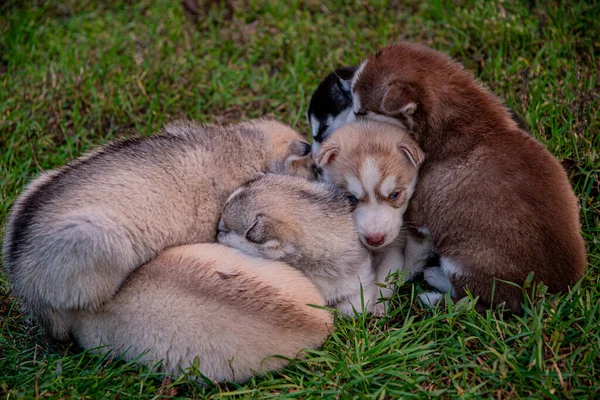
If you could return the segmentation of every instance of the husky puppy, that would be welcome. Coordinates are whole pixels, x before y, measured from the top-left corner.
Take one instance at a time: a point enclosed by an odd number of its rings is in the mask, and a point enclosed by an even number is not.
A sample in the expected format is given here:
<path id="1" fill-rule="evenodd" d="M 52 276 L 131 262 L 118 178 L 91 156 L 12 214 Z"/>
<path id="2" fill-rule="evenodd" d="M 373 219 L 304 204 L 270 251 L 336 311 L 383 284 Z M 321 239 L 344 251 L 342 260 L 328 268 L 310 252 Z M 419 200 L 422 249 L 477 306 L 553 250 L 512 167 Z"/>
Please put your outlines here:
<path id="1" fill-rule="evenodd" d="M 356 67 L 345 67 L 336 69 L 325 78 L 318 86 L 312 95 L 307 113 L 307 118 L 311 127 L 313 139 L 312 146 L 312 150 L 313 156 L 317 154 L 320 144 L 330 136 L 332 132 L 345 123 L 349 115 L 352 111 L 352 96 L 350 86 Z"/>
<path id="2" fill-rule="evenodd" d="M 440 258 L 440 267 L 426 270 L 424 274 L 428 284 L 459 298 L 465 296 L 468 290 L 486 307 L 505 303 L 513 312 L 522 312 L 523 292 L 521 288 L 532 271 L 536 282 L 543 282 L 551 292 L 565 291 L 582 277 L 586 263 L 585 244 L 580 232 L 578 205 L 567 176 L 560 164 L 542 145 L 518 126 L 500 100 L 478 82 L 470 72 L 444 54 L 420 45 L 404 43 L 384 48 L 364 61 L 356 72 L 351 85 L 353 100 L 353 119 L 357 116 L 386 121 L 407 128 L 427 156 L 419 175 L 419 181 L 406 219 L 428 234 Z M 441 295 L 428 297 L 435 302 Z"/>
<path id="3" fill-rule="evenodd" d="M 330 138 L 324 142 L 317 156 L 317 163 L 323 172 L 323 178 L 343 191 L 354 206 L 353 217 L 359 233 L 360 241 L 374 254 L 377 272 L 376 282 L 384 283 L 388 275 L 404 268 L 405 235 L 400 235 L 403 224 L 403 217 L 416 186 L 419 168 L 425 156 L 417 144 L 405 130 L 390 124 L 373 121 L 363 121 L 344 125 L 332 134 Z M 384 297 L 391 296 L 391 288 L 383 291 Z"/>
<path id="4" fill-rule="evenodd" d="M 143 354 L 137 361 L 151 367 L 162 361 L 157 370 L 177 374 L 192 364 L 196 356 L 199 360 L 199 371 L 211 379 L 219 381 L 243 381 L 257 374 L 282 368 L 287 362 L 279 356 L 294 358 L 305 348 L 318 348 L 325 340 L 333 324 L 330 313 L 307 305 L 325 305 L 323 298 L 311 281 L 298 271 L 284 263 L 251 257 L 231 248 L 216 244 L 196 244 L 170 248 L 132 273 L 121 286 L 117 294 L 95 312 L 75 310 L 62 311 L 64 321 L 80 346 L 98 353 L 111 353 L 125 360 L 132 360 Z"/>
<path id="5" fill-rule="evenodd" d="M 313 169 L 310 147 L 297 132 L 275 121 L 259 120 L 226 127 L 203 125 L 192 122 L 178 122 L 166 125 L 160 134 L 111 143 L 74 161 L 65 167 L 43 174 L 32 182 L 16 201 L 8 221 L 4 238 L 4 265 L 7 273 L 11 275 L 14 294 L 22 299 L 26 311 L 53 337 L 60 340 L 67 339 L 67 330 L 56 311 L 73 309 L 94 310 L 112 297 L 129 274 L 168 246 L 214 241 L 220 211 L 229 194 L 237 187 L 262 171 L 297 174 L 310 178 Z"/>
<path id="6" fill-rule="evenodd" d="M 354 74 L 358 68 L 356 67 L 343 67 L 335 70 L 328 75 L 318 86 L 311 96 L 309 107 L 307 111 L 307 119 L 310 124 L 313 138 L 312 149 L 313 156 L 317 154 L 321 143 L 329 137 L 333 131 L 339 128 L 350 119 L 354 119 L 352 112 L 352 98 L 351 85 Z M 510 114 L 511 118 L 518 124 L 519 128 L 525 131 L 529 130 L 528 126 L 520 115 L 509 107 L 505 106 Z"/>
<path id="7" fill-rule="evenodd" d="M 378 290 L 374 283 L 375 276 L 369 252 L 361 244 L 352 217 L 352 208 L 345 196 L 329 184 L 309 181 L 297 177 L 272 175 L 268 174 L 246 184 L 234 192 L 226 202 L 218 227 L 218 241 L 254 256 L 283 261 L 293 266 L 308 276 L 320 290 L 329 306 L 337 306 L 345 314 L 354 315 L 353 308 L 361 312 L 361 286 L 366 311 L 374 311 L 378 296 Z"/>

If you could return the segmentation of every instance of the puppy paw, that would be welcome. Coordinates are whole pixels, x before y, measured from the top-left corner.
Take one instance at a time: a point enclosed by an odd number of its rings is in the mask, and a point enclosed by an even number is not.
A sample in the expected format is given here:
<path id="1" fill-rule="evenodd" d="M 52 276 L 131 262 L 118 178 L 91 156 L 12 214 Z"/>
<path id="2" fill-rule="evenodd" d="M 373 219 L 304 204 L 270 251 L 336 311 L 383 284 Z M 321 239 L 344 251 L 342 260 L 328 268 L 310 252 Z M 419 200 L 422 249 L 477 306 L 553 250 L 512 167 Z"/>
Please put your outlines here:
<path id="1" fill-rule="evenodd" d="M 420 301 L 427 307 L 435 307 L 440 301 L 443 297 L 444 296 L 440 293 L 436 292 L 429 291 L 431 292 L 425 292 L 421 294 L 418 296 Z"/>
<path id="2" fill-rule="evenodd" d="M 385 313 L 387 308 L 388 308 L 388 302 L 382 302 L 375 304 L 370 311 L 373 316 L 378 318 L 382 317 Z"/>
<path id="3" fill-rule="evenodd" d="M 444 273 L 440 267 L 431 267 L 425 269 L 423 273 L 425 281 L 430 285 L 441 292 L 452 292 L 452 285 L 450 281 L 448 276 Z"/>

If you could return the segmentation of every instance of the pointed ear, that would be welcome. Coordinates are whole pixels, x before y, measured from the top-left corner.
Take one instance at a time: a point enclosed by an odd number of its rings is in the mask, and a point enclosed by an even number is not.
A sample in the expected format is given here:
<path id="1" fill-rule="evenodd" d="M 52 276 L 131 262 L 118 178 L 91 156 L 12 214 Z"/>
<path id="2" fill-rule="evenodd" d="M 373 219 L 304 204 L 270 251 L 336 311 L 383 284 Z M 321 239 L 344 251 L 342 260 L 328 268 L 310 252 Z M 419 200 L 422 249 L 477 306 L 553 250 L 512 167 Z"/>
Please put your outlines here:
<path id="1" fill-rule="evenodd" d="M 310 157 L 311 147 L 309 143 L 301 141 L 293 141 L 289 146 L 289 154 L 285 160 L 284 163 L 286 169 L 290 167 L 293 162 L 308 157 L 306 156 Z"/>
<path id="2" fill-rule="evenodd" d="M 346 92 L 351 92 L 351 83 L 357 68 L 353 66 L 349 67 L 345 67 L 334 69 L 334 74 L 338 77 L 338 81 L 341 89 Z"/>
<path id="3" fill-rule="evenodd" d="M 401 152 L 405 153 L 409 160 L 414 166 L 418 168 L 423 162 L 425 158 L 425 154 L 416 143 L 399 143 L 398 148 Z"/>
<path id="4" fill-rule="evenodd" d="M 416 111 L 418 103 L 418 99 L 416 91 L 412 85 L 402 82 L 395 81 L 390 83 L 383 98 L 381 107 L 384 112 L 389 115 L 393 115 L 404 114 L 408 116 L 412 115 Z"/>
<path id="5" fill-rule="evenodd" d="M 336 144 L 326 142 L 326 143 L 322 145 L 316 158 L 317 166 L 322 167 L 331 163 L 334 161 L 339 152 L 339 148 Z"/>
<path id="6" fill-rule="evenodd" d="M 267 217 L 262 214 L 258 214 L 255 221 L 251 226 L 246 232 L 246 239 L 251 242 L 261 244 L 266 242 L 272 236 L 274 232 L 272 223 L 268 219 Z"/>

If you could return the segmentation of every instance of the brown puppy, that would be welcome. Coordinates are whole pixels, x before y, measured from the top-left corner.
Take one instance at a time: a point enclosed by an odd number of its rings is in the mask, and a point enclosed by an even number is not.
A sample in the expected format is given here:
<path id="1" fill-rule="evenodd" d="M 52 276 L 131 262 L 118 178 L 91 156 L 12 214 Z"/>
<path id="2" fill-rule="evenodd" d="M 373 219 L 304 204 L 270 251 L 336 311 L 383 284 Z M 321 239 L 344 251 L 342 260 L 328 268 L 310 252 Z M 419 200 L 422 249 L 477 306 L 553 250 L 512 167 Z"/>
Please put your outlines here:
<path id="1" fill-rule="evenodd" d="M 505 303 L 513 311 L 521 311 L 522 289 L 501 280 L 523 285 L 529 273 L 534 272 L 534 281 L 542 281 L 553 292 L 565 291 L 583 275 L 586 263 L 585 244 L 580 233 L 577 201 L 564 171 L 556 159 L 538 142 L 517 126 L 500 100 L 479 84 L 471 73 L 444 54 L 420 45 L 404 43 L 387 47 L 368 58 L 359 68 L 352 82 L 354 116 L 387 121 L 406 127 L 427 155 L 420 170 L 419 179 L 406 219 L 428 234 L 434 247 L 440 255 L 440 268 L 425 270 L 425 279 L 436 288 L 462 298 L 467 289 L 480 298 L 480 303 L 487 306 Z"/>

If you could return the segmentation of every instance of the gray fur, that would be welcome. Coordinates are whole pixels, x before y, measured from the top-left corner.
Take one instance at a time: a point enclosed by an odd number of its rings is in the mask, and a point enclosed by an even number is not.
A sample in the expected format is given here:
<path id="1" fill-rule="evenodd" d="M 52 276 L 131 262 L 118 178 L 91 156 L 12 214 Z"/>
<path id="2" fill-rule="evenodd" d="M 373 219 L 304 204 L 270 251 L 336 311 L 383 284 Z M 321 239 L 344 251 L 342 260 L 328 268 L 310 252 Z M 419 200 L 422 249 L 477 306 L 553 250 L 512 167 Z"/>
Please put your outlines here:
<path id="1" fill-rule="evenodd" d="M 352 207 L 346 198 L 331 185 L 320 182 L 310 182 L 301 178 L 268 174 L 245 185 L 232 194 L 224 207 L 219 227 L 218 241 L 241 250 L 248 254 L 269 259 L 284 261 L 305 273 L 319 289 L 330 306 L 338 306 L 345 314 L 353 314 L 352 306 L 361 311 L 360 293 L 362 284 L 365 304 L 368 312 L 376 304 L 378 291 L 374 283 L 375 276 L 369 251 L 361 244 L 352 216 Z"/>

